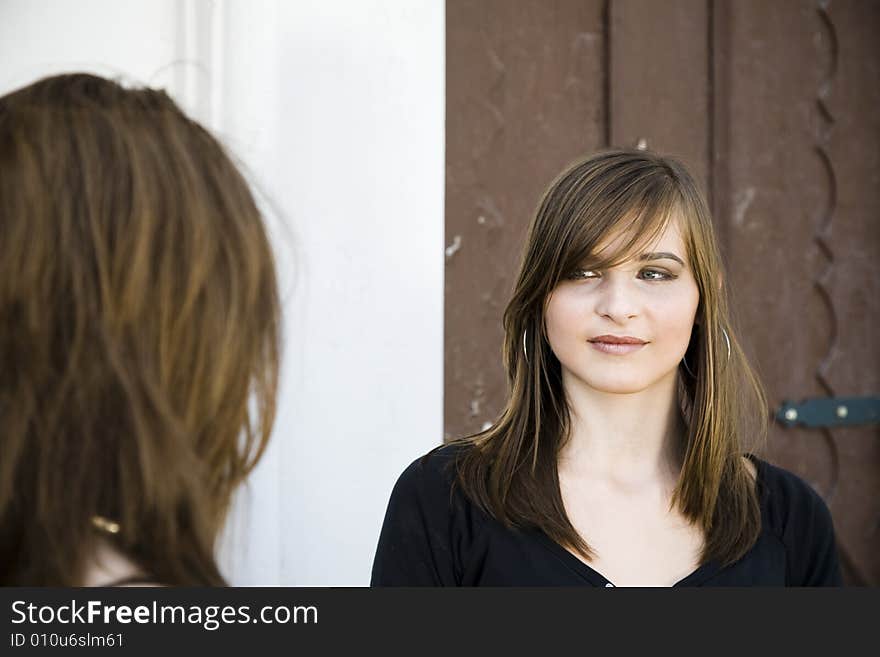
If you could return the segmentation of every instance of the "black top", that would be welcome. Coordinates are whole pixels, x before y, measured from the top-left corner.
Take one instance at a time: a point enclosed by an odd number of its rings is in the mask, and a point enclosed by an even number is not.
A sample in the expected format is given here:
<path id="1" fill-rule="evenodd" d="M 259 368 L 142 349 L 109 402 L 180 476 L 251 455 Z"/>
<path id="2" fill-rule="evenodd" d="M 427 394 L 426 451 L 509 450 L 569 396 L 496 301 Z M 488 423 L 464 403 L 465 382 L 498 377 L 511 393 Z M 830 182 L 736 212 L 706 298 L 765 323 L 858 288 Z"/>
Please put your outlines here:
<path id="1" fill-rule="evenodd" d="M 373 566 L 370 586 L 614 586 L 610 581 L 537 529 L 511 530 L 481 511 L 465 497 L 458 486 L 453 490 L 455 446 L 444 446 L 413 462 L 398 479 L 390 498 Z M 737 562 L 725 568 L 709 560 L 674 586 L 842 586 L 831 514 L 823 500 L 802 478 L 749 454 L 756 466 L 763 528 L 755 545 Z"/>

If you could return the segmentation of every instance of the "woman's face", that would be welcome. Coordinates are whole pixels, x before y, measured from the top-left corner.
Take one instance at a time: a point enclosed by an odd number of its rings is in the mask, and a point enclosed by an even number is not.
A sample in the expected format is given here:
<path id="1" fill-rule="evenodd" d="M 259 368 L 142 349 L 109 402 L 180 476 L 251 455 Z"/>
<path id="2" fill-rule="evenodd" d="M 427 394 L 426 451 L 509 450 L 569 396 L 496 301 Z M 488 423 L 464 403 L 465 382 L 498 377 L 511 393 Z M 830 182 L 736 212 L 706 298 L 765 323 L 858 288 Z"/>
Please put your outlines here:
<path id="1" fill-rule="evenodd" d="M 641 257 L 637 256 L 613 268 L 602 271 L 579 269 L 561 282 L 550 295 L 545 307 L 546 333 L 551 348 L 561 364 L 565 386 L 585 386 L 600 392 L 623 394 L 640 392 L 676 376 L 678 366 L 688 346 L 699 300 L 699 291 L 690 269 L 677 221 L 673 220 Z M 623 241 L 623 235 L 617 235 L 598 246 L 601 254 L 607 249 L 612 253 Z M 637 344 L 612 344 L 621 338 L 629 339 Z"/>

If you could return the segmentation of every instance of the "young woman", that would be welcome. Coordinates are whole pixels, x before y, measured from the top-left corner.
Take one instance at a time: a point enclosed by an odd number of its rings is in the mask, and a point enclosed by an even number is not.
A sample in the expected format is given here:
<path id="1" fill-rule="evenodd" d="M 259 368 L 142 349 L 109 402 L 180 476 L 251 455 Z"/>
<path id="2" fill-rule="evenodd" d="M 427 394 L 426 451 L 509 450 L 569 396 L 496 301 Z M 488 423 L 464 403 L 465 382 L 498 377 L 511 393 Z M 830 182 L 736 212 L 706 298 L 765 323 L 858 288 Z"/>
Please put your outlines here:
<path id="1" fill-rule="evenodd" d="M 224 585 L 213 546 L 233 494 L 262 453 L 273 425 L 279 360 L 279 306 L 274 265 L 263 222 L 247 184 L 218 142 L 159 90 L 129 88 L 93 75 L 72 74 L 47 78 L 0 98 L 0 507 L 0 584 L 22 586 L 123 584 Z"/>
<path id="2" fill-rule="evenodd" d="M 532 222 L 513 296 L 504 314 L 504 358 L 509 384 L 509 400 L 497 421 L 489 429 L 434 450 L 405 469 L 391 495 L 372 571 L 372 585 L 662 586 L 677 585 L 839 585 L 840 577 L 831 516 L 822 499 L 800 478 L 753 455 L 764 439 L 769 415 L 762 387 L 747 362 L 731 324 L 722 265 L 708 208 L 690 175 L 677 161 L 642 151 L 601 152 L 568 168 L 549 187 Z"/>

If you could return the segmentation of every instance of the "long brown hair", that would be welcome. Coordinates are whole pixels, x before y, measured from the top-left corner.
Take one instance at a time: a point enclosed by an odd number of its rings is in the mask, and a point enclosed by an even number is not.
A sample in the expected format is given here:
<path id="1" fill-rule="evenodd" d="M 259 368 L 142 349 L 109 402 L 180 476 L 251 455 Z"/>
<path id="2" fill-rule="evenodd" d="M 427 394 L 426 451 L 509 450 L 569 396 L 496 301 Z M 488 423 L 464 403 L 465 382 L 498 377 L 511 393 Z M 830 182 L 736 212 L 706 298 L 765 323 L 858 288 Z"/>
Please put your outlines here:
<path id="1" fill-rule="evenodd" d="M 0 583 L 8 585 L 77 585 L 97 538 L 91 519 L 97 515 L 119 524 L 113 545 L 158 582 L 173 585 L 223 585 L 213 549 L 234 492 L 262 454 L 274 422 L 280 353 L 280 313 L 275 268 L 263 221 L 245 179 L 215 138 L 184 114 L 162 90 L 128 87 L 90 74 L 70 74 L 46 78 L 0 98 L 0 471 Z"/>
<path id="2" fill-rule="evenodd" d="M 585 537 L 576 532 L 565 511 L 559 485 L 557 463 L 559 451 L 569 437 L 570 417 L 562 383 L 561 366 L 547 342 L 544 326 L 546 300 L 563 277 L 590 257 L 590 268 L 605 268 L 624 261 L 658 236 L 674 215 L 678 217 L 700 298 L 686 360 L 679 368 L 679 403 L 687 431 L 682 448 L 685 460 L 672 499 L 685 517 L 703 529 L 706 538 L 702 558 L 728 564 L 738 559 L 754 544 L 760 531 L 760 507 L 755 487 L 742 456 L 764 444 L 768 415 L 766 396 L 738 341 L 725 286 L 719 288 L 723 267 L 707 204 L 691 176 L 677 160 L 638 150 L 608 150 L 572 164 L 547 188 L 532 222 L 513 295 L 504 313 L 504 360 L 508 381 L 508 400 L 498 420 L 486 430 L 455 442 L 464 443 L 457 462 L 457 481 L 472 500 L 508 527 L 535 527 L 590 560 L 595 556 Z M 596 244 L 617 229 L 630 238 L 618 252 L 597 261 Z"/>

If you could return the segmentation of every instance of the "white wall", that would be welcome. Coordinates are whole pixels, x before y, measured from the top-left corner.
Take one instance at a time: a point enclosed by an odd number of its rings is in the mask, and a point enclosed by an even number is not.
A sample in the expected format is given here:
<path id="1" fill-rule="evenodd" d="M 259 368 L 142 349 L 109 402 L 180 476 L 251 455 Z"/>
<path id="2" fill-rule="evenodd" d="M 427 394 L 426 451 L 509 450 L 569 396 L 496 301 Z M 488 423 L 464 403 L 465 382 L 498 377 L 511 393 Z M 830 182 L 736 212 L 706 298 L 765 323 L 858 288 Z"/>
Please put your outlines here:
<path id="1" fill-rule="evenodd" d="M 166 82 L 163 68 L 177 58 L 177 43 L 175 29 L 177 10 L 175 0 L 158 0 L 147 2 L 132 0 L 79 0 L 72 2 L 61 0 L 4 0 L 0 5 L 0 91 L 5 92 L 49 73 L 77 70 L 86 70 L 109 76 L 125 74 L 143 82 L 162 84 Z"/>
<path id="2" fill-rule="evenodd" d="M 411 460 L 440 442 L 442 435 L 444 88 L 444 3 L 440 0 L 201 1 L 5 0 L 0 6 L 0 94 L 50 72 L 87 70 L 166 87 L 188 110 L 217 133 L 244 162 L 266 208 L 281 273 L 286 345 L 279 415 L 269 450 L 236 505 L 221 556 L 233 584 L 366 586 L 388 494 L 398 474 Z"/>

